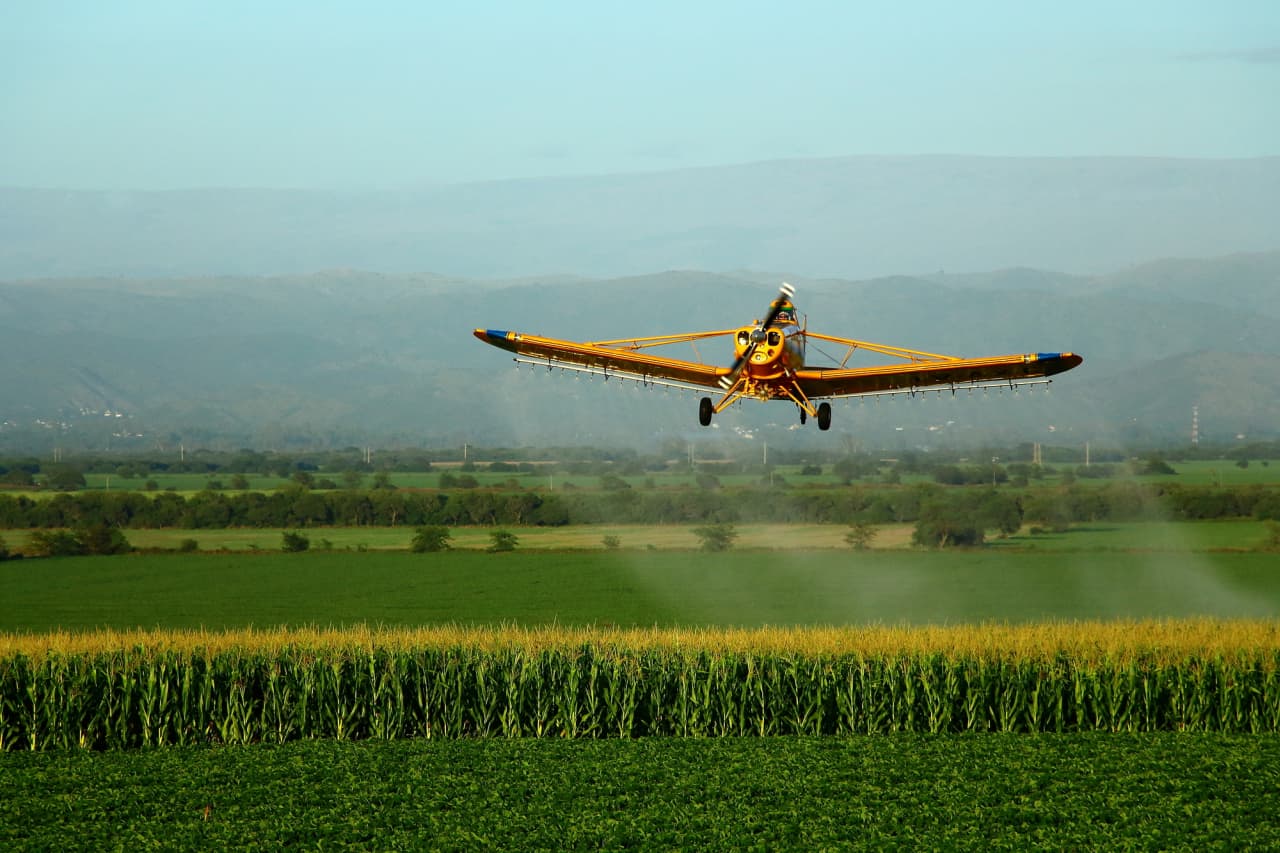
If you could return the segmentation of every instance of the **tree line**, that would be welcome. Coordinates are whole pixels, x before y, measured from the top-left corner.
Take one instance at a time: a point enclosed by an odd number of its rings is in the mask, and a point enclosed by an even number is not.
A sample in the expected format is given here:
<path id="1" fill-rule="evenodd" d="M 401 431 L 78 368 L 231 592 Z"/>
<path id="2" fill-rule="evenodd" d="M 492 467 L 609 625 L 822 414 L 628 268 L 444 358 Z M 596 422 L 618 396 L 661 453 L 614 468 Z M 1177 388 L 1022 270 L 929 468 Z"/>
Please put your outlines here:
<path id="1" fill-rule="evenodd" d="M 1119 482 L 1013 490 L 921 484 L 908 486 L 856 486 L 849 488 L 782 490 L 756 487 L 665 490 L 624 489 L 594 492 L 552 492 L 463 489 L 457 491 L 361 490 L 314 491 L 295 485 L 268 492 L 200 492 L 187 496 L 172 492 L 65 492 L 46 497 L 0 494 L 0 529 L 79 528 L 97 525 L 120 528 L 166 528 L 197 529 L 348 526 L 552 526 L 600 523 L 669 524 L 743 523 L 898 523 L 918 521 L 925 507 L 946 503 L 997 519 L 996 527 L 1006 527 L 1015 519 L 1057 528 L 1075 522 L 1232 518 L 1280 519 L 1280 489 L 1259 486 L 1209 487 Z"/>

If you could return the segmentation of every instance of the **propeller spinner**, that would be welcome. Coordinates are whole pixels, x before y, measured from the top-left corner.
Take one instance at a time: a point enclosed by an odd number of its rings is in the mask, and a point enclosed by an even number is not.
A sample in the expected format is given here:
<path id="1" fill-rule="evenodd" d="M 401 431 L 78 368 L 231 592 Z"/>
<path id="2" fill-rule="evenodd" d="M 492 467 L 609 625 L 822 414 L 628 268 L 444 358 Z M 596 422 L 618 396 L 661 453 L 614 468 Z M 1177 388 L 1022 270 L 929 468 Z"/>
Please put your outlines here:
<path id="1" fill-rule="evenodd" d="M 751 342 L 734 361 L 730 368 L 729 374 L 720 378 L 719 383 L 726 391 L 736 383 L 741 372 L 759 345 L 764 342 L 766 334 L 765 330 L 774 323 L 778 316 L 794 295 L 795 291 L 794 287 L 785 282 L 781 285 L 777 298 L 772 302 L 764 320 L 751 332 Z"/>

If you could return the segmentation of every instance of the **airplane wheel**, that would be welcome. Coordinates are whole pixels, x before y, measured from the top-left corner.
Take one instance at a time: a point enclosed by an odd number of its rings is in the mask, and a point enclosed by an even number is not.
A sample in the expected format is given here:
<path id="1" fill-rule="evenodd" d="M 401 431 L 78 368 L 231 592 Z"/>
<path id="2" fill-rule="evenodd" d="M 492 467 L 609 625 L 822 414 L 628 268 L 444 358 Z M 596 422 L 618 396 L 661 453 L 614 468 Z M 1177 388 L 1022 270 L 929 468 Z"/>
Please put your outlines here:
<path id="1" fill-rule="evenodd" d="M 832 412 L 830 404 L 826 402 L 819 404 L 817 416 L 818 425 L 820 430 L 825 431 L 830 429 Z"/>
<path id="2" fill-rule="evenodd" d="M 705 397 L 700 400 L 699 411 L 699 421 L 702 426 L 709 426 L 711 422 L 714 411 L 714 407 L 710 398 Z"/>

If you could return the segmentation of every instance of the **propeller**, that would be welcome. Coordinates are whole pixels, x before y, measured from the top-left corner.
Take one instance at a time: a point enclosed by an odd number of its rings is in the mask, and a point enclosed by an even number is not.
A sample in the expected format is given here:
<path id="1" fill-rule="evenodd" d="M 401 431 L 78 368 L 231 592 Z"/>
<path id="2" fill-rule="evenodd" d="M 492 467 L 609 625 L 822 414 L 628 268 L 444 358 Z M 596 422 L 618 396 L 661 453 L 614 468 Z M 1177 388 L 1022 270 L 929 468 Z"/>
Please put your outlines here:
<path id="1" fill-rule="evenodd" d="M 752 330 L 750 345 L 736 358 L 728 374 L 719 379 L 720 386 L 726 390 L 730 389 L 736 382 L 741 372 L 759 345 L 765 340 L 766 334 L 765 330 L 775 321 L 785 305 L 790 301 L 796 290 L 788 283 L 784 282 L 781 286 L 777 297 L 771 304 L 764 320 Z"/>

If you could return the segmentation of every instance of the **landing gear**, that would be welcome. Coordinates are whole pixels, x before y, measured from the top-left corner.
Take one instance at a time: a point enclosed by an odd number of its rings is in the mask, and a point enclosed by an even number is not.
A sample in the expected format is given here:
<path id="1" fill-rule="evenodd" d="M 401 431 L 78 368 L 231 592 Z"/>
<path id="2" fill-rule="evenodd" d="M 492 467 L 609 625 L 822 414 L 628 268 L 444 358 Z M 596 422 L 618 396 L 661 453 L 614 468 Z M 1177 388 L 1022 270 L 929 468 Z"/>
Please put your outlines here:
<path id="1" fill-rule="evenodd" d="M 830 429 L 832 412 L 829 402 L 823 402 L 818 406 L 817 419 L 818 425 L 820 430 L 825 431 Z"/>
<path id="2" fill-rule="evenodd" d="M 700 400 L 699 409 L 699 421 L 702 426 L 709 426 L 711 422 L 714 411 L 714 406 L 710 398 L 705 397 Z"/>

